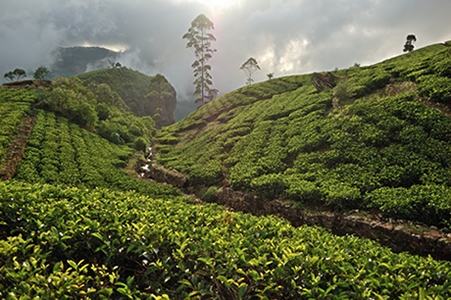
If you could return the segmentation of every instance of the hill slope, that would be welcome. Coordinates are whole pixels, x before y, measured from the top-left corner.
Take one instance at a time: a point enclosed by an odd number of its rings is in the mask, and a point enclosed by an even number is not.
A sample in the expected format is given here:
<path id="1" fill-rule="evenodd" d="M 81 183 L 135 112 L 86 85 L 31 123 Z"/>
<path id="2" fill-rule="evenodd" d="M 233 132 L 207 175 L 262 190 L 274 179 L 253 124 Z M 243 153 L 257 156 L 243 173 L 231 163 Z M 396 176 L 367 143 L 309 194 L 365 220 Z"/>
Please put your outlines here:
<path id="1" fill-rule="evenodd" d="M 346 69 L 333 73 L 333 88 L 317 91 L 311 80 L 321 77 L 314 74 L 284 77 L 244 87 L 221 97 L 203 106 L 182 121 L 164 129 L 158 136 L 159 162 L 169 168 L 173 168 L 189 176 L 192 184 L 219 185 L 227 181 L 234 189 L 254 192 L 263 197 L 291 199 L 300 206 L 308 204 L 322 205 L 341 210 L 355 209 L 378 210 L 388 216 L 411 219 L 441 226 L 451 226 L 451 120 L 447 114 L 451 98 L 451 43 L 433 45 L 368 67 Z"/>
<path id="2" fill-rule="evenodd" d="M 152 134 L 152 125 L 124 111 L 118 97 L 108 86 L 98 85 L 85 88 L 75 79 L 59 79 L 48 89 L 0 89 L 0 168 L 9 163 L 6 158 L 11 147 L 24 132 L 20 130 L 25 120 L 34 119 L 31 134 L 26 136 L 24 159 L 19 163 L 15 179 L 0 183 L 0 298 L 85 299 L 167 299 L 171 298 L 272 299 L 341 299 L 450 298 L 451 263 L 405 254 L 396 254 L 374 242 L 353 236 L 337 237 L 317 227 L 294 228 L 288 222 L 273 216 L 259 217 L 229 211 L 217 205 L 197 205 L 168 185 L 159 185 L 127 176 L 121 168 L 132 163 L 135 151 L 125 143 L 111 143 L 94 133 L 102 126 L 99 120 L 107 121 L 106 128 L 115 129 L 115 137 Z M 235 93 L 237 101 L 227 101 L 228 109 L 209 114 L 209 119 L 182 125 L 193 134 L 216 118 L 215 126 L 239 113 L 240 105 L 261 102 L 284 91 L 288 94 L 310 83 L 302 76 L 278 80 L 267 84 L 268 90 L 252 91 L 252 86 Z M 173 143 L 175 138 L 166 134 L 166 142 Z M 215 107 L 203 106 L 201 110 Z"/>
<path id="3" fill-rule="evenodd" d="M 125 103 L 136 116 L 150 116 L 154 118 L 159 127 L 168 125 L 174 123 L 174 113 L 176 106 L 176 92 L 164 76 L 158 74 L 155 76 L 149 76 L 134 70 L 124 67 L 114 68 L 102 69 L 85 73 L 77 76 L 86 86 L 93 83 L 100 84 L 105 83 L 109 85 L 113 91 L 119 94 Z M 150 93 L 156 89 L 156 87 L 150 87 L 151 83 L 156 79 L 162 79 L 160 84 L 168 93 L 163 95 L 149 96 Z"/>

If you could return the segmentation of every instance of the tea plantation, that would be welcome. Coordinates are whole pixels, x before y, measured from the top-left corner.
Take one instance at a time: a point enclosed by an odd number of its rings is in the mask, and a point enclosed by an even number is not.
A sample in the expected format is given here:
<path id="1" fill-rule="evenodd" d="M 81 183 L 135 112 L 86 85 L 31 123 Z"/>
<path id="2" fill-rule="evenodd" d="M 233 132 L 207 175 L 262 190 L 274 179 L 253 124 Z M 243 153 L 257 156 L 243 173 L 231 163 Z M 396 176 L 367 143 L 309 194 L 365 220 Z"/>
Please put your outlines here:
<path id="1" fill-rule="evenodd" d="M 16 90 L 0 88 L 0 172 L 11 163 L 4 158 L 20 133 L 19 128 L 24 119 L 32 118 L 34 126 L 13 179 L 0 182 L 0 299 L 11 299 L 449 299 L 451 295 L 451 263 L 403 253 L 397 254 L 373 241 L 352 236 L 337 237 L 318 227 L 294 227 L 276 216 L 256 216 L 232 212 L 213 204 L 200 204 L 168 185 L 156 184 L 131 176 L 126 171 L 138 154 L 134 141 L 139 138 L 151 140 L 155 132 L 147 119 L 137 118 L 113 104 L 120 100 L 104 86 L 100 88 L 110 96 L 108 115 L 102 108 L 102 98 L 71 80 L 55 82 L 59 90 L 23 89 Z M 345 86 L 345 99 L 335 89 L 317 92 L 307 75 L 280 78 L 241 88 L 200 107 L 196 113 L 158 133 L 158 161 L 185 173 L 193 184 L 208 186 L 227 180 L 236 189 L 255 192 L 266 197 L 279 197 L 303 204 L 318 203 L 342 210 L 353 208 L 375 209 L 389 215 L 416 219 L 433 218 L 441 225 L 449 224 L 449 127 L 445 101 L 439 88 L 450 75 L 442 61 L 450 51 L 447 45 L 435 45 L 373 66 L 339 71 L 335 74 Z M 91 114 L 89 124 L 71 117 L 84 108 Z"/>
<path id="2" fill-rule="evenodd" d="M 318 205 L 341 211 L 359 209 L 381 212 L 388 217 L 404 218 L 442 227 L 451 225 L 451 120 L 449 116 L 451 81 L 451 43 L 433 45 L 368 67 L 356 67 L 332 72 L 336 79 L 336 87 L 319 92 L 312 84 L 310 74 L 273 79 L 239 89 L 205 105 L 186 118 L 158 133 L 159 162 L 169 168 L 174 168 L 187 175 L 192 183 L 215 185 L 220 188 L 225 181 L 235 189 L 251 192 L 270 199 L 279 198 L 294 201 L 297 206 Z"/>

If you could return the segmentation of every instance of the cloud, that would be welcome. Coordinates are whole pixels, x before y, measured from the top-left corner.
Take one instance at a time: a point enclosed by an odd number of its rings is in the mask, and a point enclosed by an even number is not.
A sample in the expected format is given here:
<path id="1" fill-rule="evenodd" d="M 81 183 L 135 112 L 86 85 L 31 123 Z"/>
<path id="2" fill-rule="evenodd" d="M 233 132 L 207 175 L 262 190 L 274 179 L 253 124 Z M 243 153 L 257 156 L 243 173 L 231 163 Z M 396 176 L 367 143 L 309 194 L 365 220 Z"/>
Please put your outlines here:
<path id="1" fill-rule="evenodd" d="M 451 0 L 424 1 L 420 0 L 373 0 L 363 1 L 341 0 L 237 0 L 226 6 L 215 6 L 216 1 L 190 0 L 65 0 L 22 0 L 3 3 L 0 12 L 0 37 L 2 44 L 0 51 L 0 74 L 20 66 L 30 72 L 40 65 L 50 65 L 52 50 L 59 46 L 94 45 L 125 49 L 118 60 L 122 64 L 150 75 L 157 73 L 163 73 L 176 88 L 180 99 L 189 99 L 193 89 L 191 64 L 194 60 L 193 52 L 185 47 L 186 41 L 181 39 L 195 17 L 201 13 L 206 14 L 215 24 L 214 34 L 218 40 L 212 45 L 218 50 L 211 61 L 213 81 L 222 94 L 245 84 L 246 76 L 239 68 L 250 56 L 256 58 L 262 69 L 254 75 L 255 81 L 265 80 L 268 73 L 274 72 L 276 77 L 291 74 L 296 74 L 350 67 L 355 63 L 370 64 L 401 54 L 406 34 L 415 33 L 418 39 L 416 48 L 451 39 L 449 12 L 451 8 Z"/>

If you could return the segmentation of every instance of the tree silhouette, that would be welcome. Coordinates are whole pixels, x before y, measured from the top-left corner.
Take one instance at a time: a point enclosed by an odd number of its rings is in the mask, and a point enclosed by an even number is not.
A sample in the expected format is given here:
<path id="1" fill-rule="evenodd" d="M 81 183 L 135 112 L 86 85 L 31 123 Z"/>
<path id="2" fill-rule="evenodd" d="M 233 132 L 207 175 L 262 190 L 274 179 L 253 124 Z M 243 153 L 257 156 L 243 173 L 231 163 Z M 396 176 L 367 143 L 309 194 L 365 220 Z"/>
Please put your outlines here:
<path id="1" fill-rule="evenodd" d="M 11 71 L 8 72 L 4 74 L 4 78 L 9 79 L 7 80 L 13 81 L 15 77 L 15 74 Z"/>
<path id="2" fill-rule="evenodd" d="M 255 59 L 251 57 L 240 67 L 240 70 L 243 70 L 246 74 L 248 77 L 246 83 L 246 84 L 250 85 L 254 81 L 252 78 L 252 74 L 259 70 L 261 70 L 256 59 Z"/>
<path id="3" fill-rule="evenodd" d="M 193 94 L 199 96 L 195 99 L 195 103 L 200 102 L 203 104 L 208 101 L 213 99 L 218 94 L 217 90 L 210 87 L 213 83 L 211 73 L 210 75 L 211 67 L 208 63 L 208 60 L 212 58 L 212 54 L 217 50 L 211 48 L 211 42 L 216 41 L 215 36 L 208 31 L 214 29 L 214 25 L 212 21 L 208 19 L 205 15 L 201 14 L 193 20 L 187 33 L 183 35 L 183 38 L 188 40 L 186 47 L 194 49 L 194 54 L 196 58 L 192 66 L 195 79 L 193 83 L 195 86 L 195 90 Z"/>
<path id="4" fill-rule="evenodd" d="M 417 41 L 416 36 L 413 34 L 409 34 L 406 38 L 406 42 L 404 46 L 403 52 L 409 52 L 413 51 L 414 47 L 413 43 Z"/>
<path id="5" fill-rule="evenodd" d="M 17 80 L 19 80 L 22 78 L 20 77 L 25 77 L 27 76 L 25 70 L 17 68 L 13 71 L 13 73 L 16 77 L 17 75 Z"/>

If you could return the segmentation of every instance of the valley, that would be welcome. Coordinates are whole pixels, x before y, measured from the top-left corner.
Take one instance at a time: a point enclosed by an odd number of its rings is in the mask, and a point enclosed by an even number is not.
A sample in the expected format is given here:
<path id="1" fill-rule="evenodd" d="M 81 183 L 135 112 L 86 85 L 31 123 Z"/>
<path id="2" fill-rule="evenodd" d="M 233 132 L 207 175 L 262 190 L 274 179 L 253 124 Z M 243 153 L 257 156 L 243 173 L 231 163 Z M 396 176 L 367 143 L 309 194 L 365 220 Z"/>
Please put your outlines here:
<path id="1" fill-rule="evenodd" d="M 0 208 L 0 298 L 191 299 L 450 299 L 451 154 L 451 120 L 447 112 L 451 99 L 451 43 L 428 46 L 374 65 L 331 71 L 335 79 L 325 84 L 313 74 L 295 75 L 271 79 L 242 87 L 200 106 L 195 112 L 175 123 L 158 125 L 152 116 L 133 113 L 130 100 L 147 100 L 143 91 L 151 81 L 132 70 L 105 69 L 81 76 L 54 80 L 50 86 L 2 87 L 0 93 Z M 138 175 L 146 161 L 152 146 L 152 164 L 141 179 Z M 118 74 L 130 76 L 126 81 L 116 81 Z"/>

